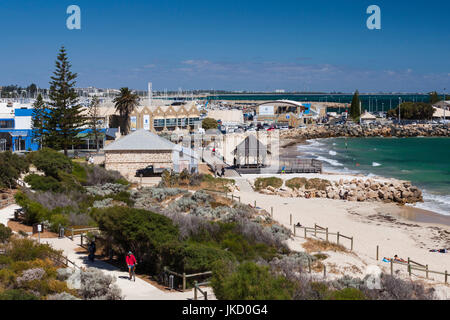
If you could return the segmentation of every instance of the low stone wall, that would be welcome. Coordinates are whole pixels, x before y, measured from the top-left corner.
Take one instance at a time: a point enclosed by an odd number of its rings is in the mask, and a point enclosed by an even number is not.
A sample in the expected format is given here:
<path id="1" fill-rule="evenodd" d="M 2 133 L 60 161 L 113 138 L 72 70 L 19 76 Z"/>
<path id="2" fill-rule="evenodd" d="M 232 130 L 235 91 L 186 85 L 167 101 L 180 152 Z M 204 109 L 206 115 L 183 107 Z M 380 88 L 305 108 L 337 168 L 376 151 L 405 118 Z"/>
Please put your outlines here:
<path id="1" fill-rule="evenodd" d="M 321 190 L 316 189 L 294 188 L 290 188 L 284 185 L 280 188 L 276 189 L 270 186 L 260 191 L 260 193 L 285 197 L 323 198 L 353 201 L 376 201 L 400 203 L 400 204 L 422 202 L 422 194 L 421 190 L 414 186 L 410 182 L 394 180 L 385 182 L 375 181 L 371 179 L 364 180 L 355 178 L 351 180 L 328 181 L 330 185 Z"/>

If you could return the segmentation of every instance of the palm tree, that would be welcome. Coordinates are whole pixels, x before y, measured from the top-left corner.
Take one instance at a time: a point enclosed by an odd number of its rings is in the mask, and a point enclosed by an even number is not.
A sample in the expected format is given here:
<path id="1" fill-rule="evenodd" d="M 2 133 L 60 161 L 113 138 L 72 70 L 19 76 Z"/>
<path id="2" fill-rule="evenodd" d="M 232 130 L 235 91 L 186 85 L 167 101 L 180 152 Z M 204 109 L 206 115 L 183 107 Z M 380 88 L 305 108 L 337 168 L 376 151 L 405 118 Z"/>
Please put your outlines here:
<path id="1" fill-rule="evenodd" d="M 128 134 L 130 125 L 129 121 L 130 119 L 130 115 L 135 109 L 139 104 L 139 96 L 131 92 L 128 87 L 124 87 L 120 89 L 120 95 L 114 99 L 115 107 L 117 112 L 119 112 L 122 124 L 121 129 L 121 134 L 125 135 Z"/>

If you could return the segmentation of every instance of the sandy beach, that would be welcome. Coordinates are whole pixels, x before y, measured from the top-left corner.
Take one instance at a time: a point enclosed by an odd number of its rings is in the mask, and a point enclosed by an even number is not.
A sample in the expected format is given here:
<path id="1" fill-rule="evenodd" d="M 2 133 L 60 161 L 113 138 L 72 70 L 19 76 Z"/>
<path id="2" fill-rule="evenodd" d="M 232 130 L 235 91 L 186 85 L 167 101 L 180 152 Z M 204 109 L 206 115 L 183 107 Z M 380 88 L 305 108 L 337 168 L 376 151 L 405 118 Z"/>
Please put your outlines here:
<path id="1" fill-rule="evenodd" d="M 290 214 L 292 214 L 292 224 L 299 223 L 303 226 L 312 227 L 316 224 L 329 228 L 330 232 L 339 232 L 344 235 L 354 238 L 354 248 L 352 253 L 327 252 L 331 257 L 323 262 L 329 265 L 329 269 L 333 270 L 336 276 L 348 275 L 362 277 L 368 265 L 379 265 L 386 273 L 390 272 L 390 264 L 381 261 L 383 257 L 391 258 L 396 254 L 405 260 L 409 258 L 424 265 L 428 265 L 430 270 L 442 272 L 450 270 L 450 253 L 439 253 L 429 252 L 430 249 L 450 248 L 450 225 L 445 217 L 436 218 L 434 213 L 405 206 L 401 207 L 396 205 L 377 202 L 354 202 L 317 198 L 312 199 L 298 198 L 287 198 L 276 195 L 266 195 L 253 191 L 250 182 L 257 176 L 253 175 L 244 175 L 235 181 L 240 190 L 237 194 L 241 195 L 241 202 L 253 205 L 256 200 L 256 206 L 262 208 L 270 213 L 273 207 L 273 219 L 281 223 L 292 230 L 290 223 Z M 425 280 L 425 272 L 413 272 L 413 279 L 418 279 L 432 283 L 443 283 L 444 275 L 429 274 L 429 280 Z M 295 250 L 304 251 L 301 244 L 305 242 L 302 236 L 297 233 L 297 237 L 290 241 L 289 246 Z M 406 266 L 395 265 L 395 271 L 398 276 L 408 277 Z M 450 297 L 450 286 L 435 285 L 443 290 L 442 297 Z M 343 239 L 340 243 L 349 248 L 350 240 Z M 379 246 L 379 259 L 376 261 L 376 250 Z M 285 175 L 288 179 L 298 175 Z M 309 179 L 317 175 L 309 174 Z M 340 179 L 339 174 L 333 178 Z M 335 242 L 337 239 L 329 239 Z"/>

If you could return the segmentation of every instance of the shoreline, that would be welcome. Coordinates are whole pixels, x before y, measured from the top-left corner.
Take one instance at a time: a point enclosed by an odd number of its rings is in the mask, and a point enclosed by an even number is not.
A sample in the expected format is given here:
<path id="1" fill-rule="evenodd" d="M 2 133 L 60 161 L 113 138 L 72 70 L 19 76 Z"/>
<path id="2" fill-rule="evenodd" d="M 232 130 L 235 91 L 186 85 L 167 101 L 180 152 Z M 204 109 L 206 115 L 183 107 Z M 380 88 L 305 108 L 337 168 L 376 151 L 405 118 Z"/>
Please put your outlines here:
<path id="1" fill-rule="evenodd" d="M 450 225 L 450 213 L 449 215 L 426 208 L 415 207 L 416 204 L 412 205 L 407 203 L 404 207 L 408 209 L 402 210 L 400 214 L 406 217 L 410 217 L 415 216 L 418 220 L 410 220 L 413 221 L 431 221 L 439 221 L 445 225 Z M 324 138 L 314 138 L 310 139 L 300 138 L 284 138 L 280 148 L 281 150 L 279 154 L 291 156 L 304 156 L 305 154 L 297 149 L 297 146 L 304 146 L 312 144 L 315 140 L 319 142 L 324 140 L 340 138 L 341 137 L 328 137 Z M 406 181 L 391 177 L 371 174 L 366 174 L 362 172 L 342 172 L 338 169 L 331 171 L 324 171 L 323 174 L 332 175 L 348 176 L 347 179 L 358 178 L 368 178 L 389 181 Z M 355 139 L 368 138 L 374 138 L 372 137 L 346 137 Z M 386 138 L 408 138 L 406 137 L 383 137 Z M 421 187 L 422 194 L 424 191 Z M 437 137 L 429 137 L 433 139 Z"/>

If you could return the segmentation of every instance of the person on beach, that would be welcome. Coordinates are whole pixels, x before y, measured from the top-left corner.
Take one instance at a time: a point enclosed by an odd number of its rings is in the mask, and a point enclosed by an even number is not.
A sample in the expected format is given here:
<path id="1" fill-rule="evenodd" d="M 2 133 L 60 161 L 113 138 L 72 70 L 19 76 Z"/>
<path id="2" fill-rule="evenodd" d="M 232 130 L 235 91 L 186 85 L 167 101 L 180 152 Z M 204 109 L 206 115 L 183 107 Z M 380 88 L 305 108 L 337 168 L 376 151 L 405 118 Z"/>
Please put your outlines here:
<path id="1" fill-rule="evenodd" d="M 128 267 L 129 275 L 129 280 L 133 279 L 132 278 L 132 271 L 134 271 L 137 264 L 136 259 L 132 253 L 133 252 L 129 251 L 126 257 L 126 263 Z"/>
<path id="2" fill-rule="evenodd" d="M 394 261 L 406 263 L 407 261 L 403 259 L 398 257 L 398 255 L 394 255 Z"/>

